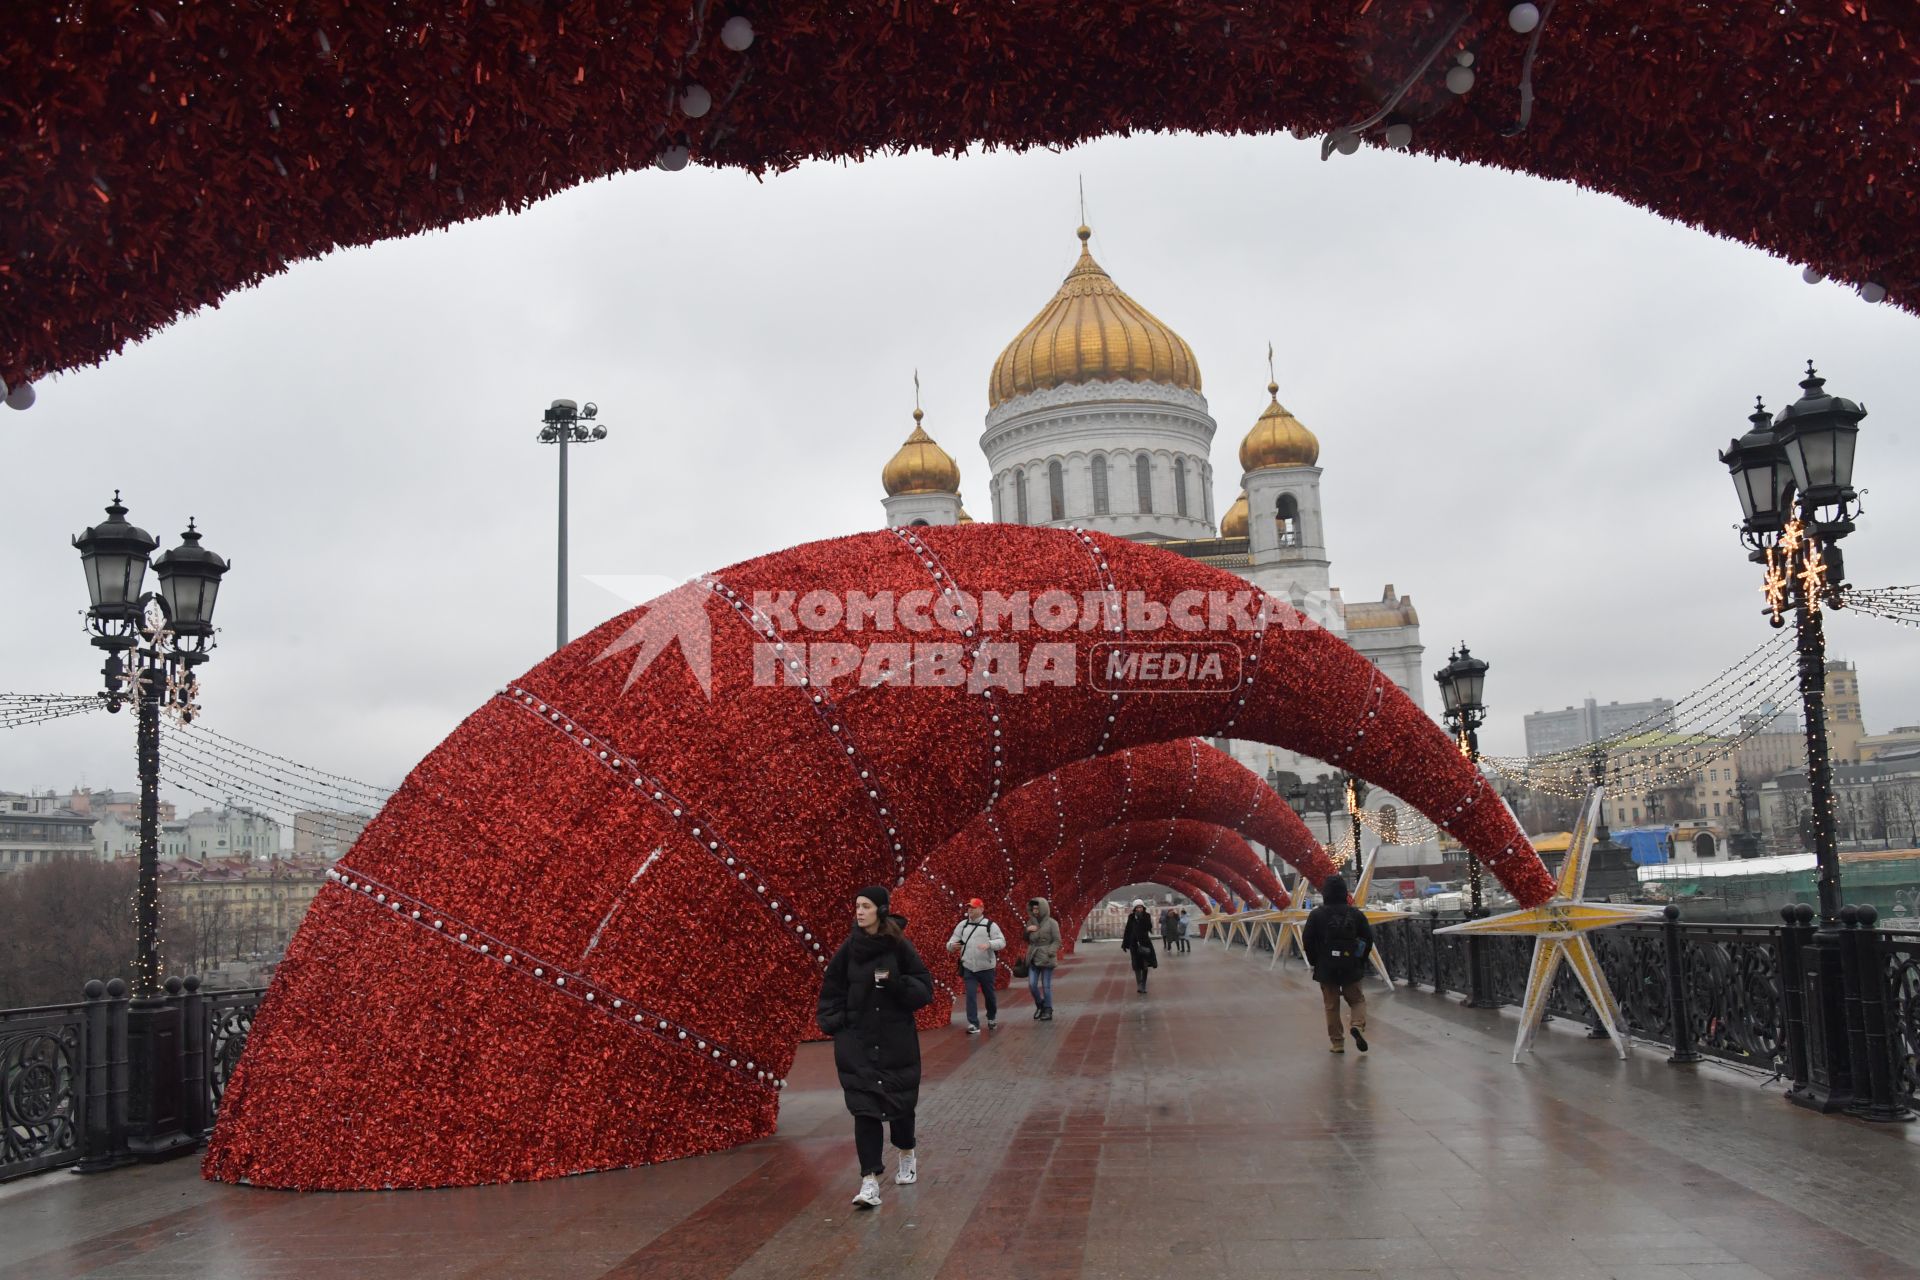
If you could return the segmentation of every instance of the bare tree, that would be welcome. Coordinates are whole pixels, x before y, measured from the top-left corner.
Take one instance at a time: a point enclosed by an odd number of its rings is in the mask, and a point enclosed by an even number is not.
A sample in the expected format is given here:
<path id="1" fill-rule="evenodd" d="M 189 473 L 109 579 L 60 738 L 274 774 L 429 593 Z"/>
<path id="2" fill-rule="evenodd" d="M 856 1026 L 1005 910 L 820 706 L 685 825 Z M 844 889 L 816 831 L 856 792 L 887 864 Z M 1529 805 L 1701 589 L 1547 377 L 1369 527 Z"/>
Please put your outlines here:
<path id="1" fill-rule="evenodd" d="M 79 1001 L 85 983 L 93 978 L 132 980 L 136 937 L 134 902 L 137 873 L 135 867 L 83 859 L 58 861 L 19 870 L 0 879 L 0 1008 Z M 163 912 L 161 953 L 168 970 L 181 971 L 197 947 L 191 923 L 167 920 Z"/>

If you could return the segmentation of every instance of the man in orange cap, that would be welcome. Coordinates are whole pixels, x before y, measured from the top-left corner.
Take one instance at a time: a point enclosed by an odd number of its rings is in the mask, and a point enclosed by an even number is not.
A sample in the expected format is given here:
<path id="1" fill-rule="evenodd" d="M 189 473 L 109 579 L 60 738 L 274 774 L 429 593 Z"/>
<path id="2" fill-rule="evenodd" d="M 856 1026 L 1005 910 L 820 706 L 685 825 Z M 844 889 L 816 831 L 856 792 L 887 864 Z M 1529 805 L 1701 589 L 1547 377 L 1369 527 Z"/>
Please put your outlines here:
<path id="1" fill-rule="evenodd" d="M 985 916 L 983 899 L 969 899 L 966 917 L 957 923 L 946 946 L 947 952 L 956 956 L 965 991 L 965 1002 L 969 1036 L 980 1033 L 976 988 L 984 995 L 988 1030 L 997 1029 L 997 1002 L 994 985 L 997 956 L 1006 946 L 1006 939 L 998 926 Z"/>

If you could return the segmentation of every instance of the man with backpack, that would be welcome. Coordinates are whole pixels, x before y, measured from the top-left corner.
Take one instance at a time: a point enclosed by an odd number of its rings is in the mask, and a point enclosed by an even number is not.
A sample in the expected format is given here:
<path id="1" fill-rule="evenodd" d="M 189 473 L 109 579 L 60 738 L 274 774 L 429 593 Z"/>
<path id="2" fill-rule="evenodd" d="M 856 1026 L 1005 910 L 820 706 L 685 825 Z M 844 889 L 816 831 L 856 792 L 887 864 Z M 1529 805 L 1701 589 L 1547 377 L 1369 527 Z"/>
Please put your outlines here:
<path id="1" fill-rule="evenodd" d="M 1302 933 L 1302 945 L 1316 981 L 1321 988 L 1331 1053 L 1344 1053 L 1347 1030 L 1343 1028 L 1340 1002 L 1343 996 L 1350 1010 L 1351 1034 L 1357 1049 L 1364 1054 L 1369 1047 L 1365 1034 L 1366 1006 L 1362 984 L 1374 939 L 1372 929 L 1363 911 L 1350 903 L 1348 885 L 1338 874 L 1329 876 L 1321 887 L 1323 901 L 1308 914 Z"/>
<path id="2" fill-rule="evenodd" d="M 946 946 L 948 952 L 956 956 L 965 991 L 965 1004 L 970 1036 L 980 1032 L 976 988 L 984 995 L 988 1030 L 997 1029 L 997 1002 L 994 983 L 998 954 L 1006 947 L 1006 939 L 997 925 L 984 915 L 984 901 L 977 897 L 969 900 L 966 917 L 957 923 Z"/>

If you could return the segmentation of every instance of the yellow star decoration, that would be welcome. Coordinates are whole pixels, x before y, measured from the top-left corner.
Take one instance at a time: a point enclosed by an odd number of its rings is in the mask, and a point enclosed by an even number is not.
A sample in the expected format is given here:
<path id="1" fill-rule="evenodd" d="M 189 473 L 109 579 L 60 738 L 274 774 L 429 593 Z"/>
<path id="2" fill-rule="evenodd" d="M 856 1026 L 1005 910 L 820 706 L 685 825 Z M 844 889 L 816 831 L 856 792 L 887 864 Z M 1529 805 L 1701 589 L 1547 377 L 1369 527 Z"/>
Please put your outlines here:
<path id="1" fill-rule="evenodd" d="M 1242 912 L 1232 918 L 1228 923 L 1226 931 L 1226 946 L 1230 949 L 1235 939 L 1244 942 L 1251 952 L 1253 944 L 1253 936 L 1261 924 L 1280 913 L 1273 909 L 1261 909 Z"/>
<path id="2" fill-rule="evenodd" d="M 1295 905 L 1274 913 L 1266 926 L 1273 950 L 1270 969 L 1276 967 L 1280 961 L 1301 938 L 1301 930 L 1308 913 L 1308 909 Z M 1290 904 L 1299 904 L 1310 886 L 1303 872 L 1289 890 Z"/>
<path id="3" fill-rule="evenodd" d="M 1576 828 L 1553 897 L 1541 905 L 1469 921 L 1434 931 L 1445 935 L 1481 934 L 1534 936 L 1535 944 L 1512 1060 L 1516 1065 L 1530 1048 L 1543 1017 L 1552 985 L 1562 960 L 1571 967 L 1613 1041 L 1620 1057 L 1628 1057 L 1627 1033 L 1621 1011 L 1602 970 L 1587 934 L 1595 930 L 1659 916 L 1663 908 L 1655 905 L 1627 905 L 1584 900 L 1584 889 L 1605 795 L 1603 787 L 1593 787 Z"/>
<path id="4" fill-rule="evenodd" d="M 1273 956 L 1269 968 L 1275 968 L 1292 946 L 1297 945 L 1304 957 L 1303 928 L 1310 911 L 1298 906 L 1274 913 L 1269 928 L 1273 936 Z M 1368 898 L 1381 846 L 1376 846 L 1364 861 L 1359 881 L 1351 890 L 1351 901 L 1364 904 Z M 1371 926 L 1405 922 L 1407 914 L 1379 908 L 1362 907 L 1362 911 Z M 1374 972 L 1391 985 L 1392 979 L 1377 945 L 1369 949 L 1369 961 Z M 1299 902 L 1309 886 L 1303 874 L 1290 892 L 1293 901 Z"/>

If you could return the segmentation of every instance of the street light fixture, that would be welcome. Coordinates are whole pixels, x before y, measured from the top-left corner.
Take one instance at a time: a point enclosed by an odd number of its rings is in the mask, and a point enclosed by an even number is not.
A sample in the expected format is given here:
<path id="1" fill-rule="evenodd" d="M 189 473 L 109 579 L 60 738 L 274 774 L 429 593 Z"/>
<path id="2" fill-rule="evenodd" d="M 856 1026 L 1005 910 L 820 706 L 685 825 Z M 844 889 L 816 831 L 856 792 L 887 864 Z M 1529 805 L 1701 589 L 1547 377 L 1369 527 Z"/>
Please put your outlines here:
<path id="1" fill-rule="evenodd" d="M 1851 484 L 1858 424 L 1868 412 L 1857 402 L 1828 394 L 1810 362 L 1801 397 L 1769 423 L 1762 408 L 1749 417 L 1754 428 L 1719 455 L 1734 481 L 1744 516 L 1741 532 L 1753 561 L 1764 566 L 1765 613 L 1777 628 L 1791 611 L 1795 623 L 1818 868 L 1819 908 L 1823 927 L 1836 927 L 1840 905 L 1840 880 L 1824 708 L 1825 654 L 1823 611 L 1843 606 L 1844 570 L 1838 543 L 1853 531 L 1859 495 Z"/>
<path id="2" fill-rule="evenodd" d="M 1853 531 L 1859 495 L 1851 483 L 1858 431 L 1867 411 L 1860 403 L 1829 394 L 1810 361 L 1800 397 L 1769 422 L 1762 406 L 1751 415 L 1752 429 L 1718 455 L 1733 480 L 1742 509 L 1741 535 L 1753 561 L 1763 567 L 1764 612 L 1773 626 L 1783 626 L 1790 612 L 1795 623 L 1804 718 L 1812 842 L 1818 869 L 1819 928 L 1808 949 L 1809 1001 L 1818 1001 L 1818 1032 L 1810 1037 L 1810 1086 L 1789 1094 L 1794 1101 L 1821 1110 L 1837 1110 L 1867 1095 L 1863 1063 L 1850 1068 L 1842 1005 L 1841 884 L 1824 705 L 1825 665 L 1823 610 L 1843 607 L 1846 582 L 1839 542 Z"/>
<path id="3" fill-rule="evenodd" d="M 1490 664 L 1472 655 L 1463 642 L 1450 656 L 1449 664 L 1434 675 L 1442 695 L 1444 719 L 1464 755 L 1477 771 L 1480 756 L 1476 730 L 1485 722 L 1486 710 L 1483 701 L 1485 677 Z M 1483 871 L 1477 856 L 1468 849 L 1469 867 L 1470 911 L 1476 918 L 1483 913 Z"/>
<path id="4" fill-rule="evenodd" d="M 558 445 L 558 533 L 557 546 L 558 568 L 557 593 L 556 650 L 564 648 L 568 639 L 567 591 L 568 537 L 568 446 L 592 443 L 607 438 L 607 426 L 597 422 L 597 405 L 589 401 L 583 408 L 571 399 L 555 399 L 543 416 L 543 426 L 536 436 L 539 443 Z"/>
<path id="5" fill-rule="evenodd" d="M 117 490 L 104 520 L 71 540 L 81 555 L 90 601 L 87 613 L 92 644 L 108 653 L 102 669 L 106 706 L 113 712 L 131 700 L 137 710 L 137 766 L 140 784 L 140 828 L 134 997 L 128 1009 L 128 1052 L 136 1085 L 129 1095 L 130 1148 L 140 1155 L 160 1156 L 195 1146 L 197 1138 L 182 1131 L 178 1106 L 157 1094 L 158 1082 L 178 1075 L 166 1059 L 180 1052 L 182 1009 L 163 995 L 159 949 L 158 820 L 160 713 L 165 707 L 184 725 L 198 713 L 196 668 L 210 658 L 214 644 L 213 610 L 228 562 L 202 545 L 191 520 L 179 546 L 163 554 L 152 567 L 160 590 L 143 592 L 151 552 L 159 545 L 146 531 L 129 523 Z M 168 993 L 180 986 L 176 978 L 166 980 Z"/>

